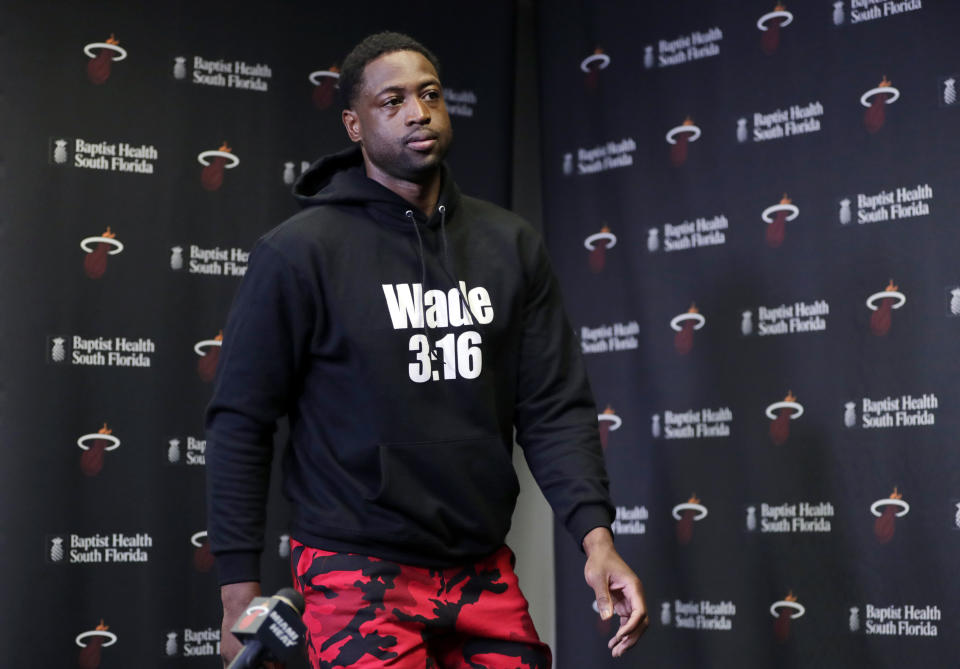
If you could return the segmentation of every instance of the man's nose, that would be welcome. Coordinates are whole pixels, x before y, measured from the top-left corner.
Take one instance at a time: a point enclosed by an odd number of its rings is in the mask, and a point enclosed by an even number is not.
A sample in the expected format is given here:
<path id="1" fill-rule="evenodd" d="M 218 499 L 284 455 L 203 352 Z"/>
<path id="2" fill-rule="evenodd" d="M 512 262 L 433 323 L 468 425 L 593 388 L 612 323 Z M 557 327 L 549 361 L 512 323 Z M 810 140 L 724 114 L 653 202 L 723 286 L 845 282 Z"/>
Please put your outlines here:
<path id="1" fill-rule="evenodd" d="M 426 124 L 431 120 L 429 108 L 425 102 L 418 97 L 414 97 L 408 111 L 407 124 Z"/>

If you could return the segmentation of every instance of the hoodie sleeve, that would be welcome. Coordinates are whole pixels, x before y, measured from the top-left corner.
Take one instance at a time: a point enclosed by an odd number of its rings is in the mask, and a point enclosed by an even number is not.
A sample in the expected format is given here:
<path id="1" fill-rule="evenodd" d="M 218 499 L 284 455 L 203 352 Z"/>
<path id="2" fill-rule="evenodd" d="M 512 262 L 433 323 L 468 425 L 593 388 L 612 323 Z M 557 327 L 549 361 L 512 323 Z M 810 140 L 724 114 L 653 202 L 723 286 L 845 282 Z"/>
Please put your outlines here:
<path id="1" fill-rule="evenodd" d="M 516 416 L 517 437 L 533 475 L 555 513 L 579 545 L 587 532 L 599 526 L 609 527 L 613 521 L 613 509 L 609 496 L 609 485 L 599 437 L 596 409 L 579 346 L 564 311 L 558 285 L 541 238 L 537 235 L 536 249 L 527 268 L 527 291 L 523 313 L 523 328 L 518 377 Z"/>
<path id="2" fill-rule="evenodd" d="M 263 545 L 266 500 L 269 486 L 273 436 L 278 418 L 287 413 L 309 344 L 315 311 L 299 275 L 283 256 L 266 242 L 261 241 L 254 250 L 230 311 L 225 329 L 213 396 L 206 413 L 206 454 L 208 533 L 211 549 L 217 560 L 220 584 L 260 580 L 259 561 Z"/>

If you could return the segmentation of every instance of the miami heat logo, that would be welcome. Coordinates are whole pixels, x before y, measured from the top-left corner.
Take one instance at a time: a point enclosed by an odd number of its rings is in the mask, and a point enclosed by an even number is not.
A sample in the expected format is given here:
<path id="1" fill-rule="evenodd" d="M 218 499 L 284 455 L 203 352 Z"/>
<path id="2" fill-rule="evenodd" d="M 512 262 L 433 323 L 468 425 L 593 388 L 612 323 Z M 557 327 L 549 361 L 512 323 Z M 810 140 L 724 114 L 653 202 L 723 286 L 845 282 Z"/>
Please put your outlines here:
<path id="1" fill-rule="evenodd" d="M 90 279 L 99 279 L 106 271 L 108 255 L 116 255 L 123 252 L 124 246 L 108 226 L 102 235 L 84 238 L 80 243 L 81 248 L 86 252 L 84 263 L 84 272 Z"/>
<path id="2" fill-rule="evenodd" d="M 768 246 L 775 249 L 781 246 L 785 238 L 786 228 L 786 222 L 795 220 L 799 215 L 799 210 L 785 193 L 779 203 L 766 208 L 761 215 L 762 219 L 767 225 L 765 238 Z"/>
<path id="3" fill-rule="evenodd" d="M 121 442 L 104 423 L 98 432 L 86 434 L 77 439 L 77 445 L 83 452 L 81 456 L 80 466 L 84 474 L 91 477 L 99 474 L 103 467 L 106 452 L 115 450 L 120 447 Z"/>
<path id="4" fill-rule="evenodd" d="M 671 129 L 666 135 L 666 141 L 671 145 L 670 156 L 670 161 L 672 165 L 678 167 L 684 164 L 687 160 L 689 144 L 698 140 L 701 135 L 701 129 L 695 125 L 691 118 L 688 116 L 682 124 Z"/>
<path id="5" fill-rule="evenodd" d="M 879 544 L 885 544 L 891 541 L 895 532 L 896 518 L 906 516 L 910 510 L 910 505 L 902 499 L 903 495 L 899 493 L 896 486 L 889 497 L 876 500 L 870 505 L 870 511 L 876 518 L 874 525 L 874 534 Z"/>
<path id="6" fill-rule="evenodd" d="M 260 604 L 248 607 L 245 612 L 243 618 L 238 621 L 235 626 L 237 629 L 242 630 L 253 624 L 257 619 L 265 615 L 269 612 L 269 608 L 265 605 Z"/>
<path id="7" fill-rule="evenodd" d="M 211 552 L 207 538 L 207 531 L 199 531 L 193 534 L 190 539 L 190 543 L 195 547 L 193 558 L 194 567 L 198 572 L 205 573 L 209 572 L 212 568 L 214 564 L 214 557 Z"/>
<path id="8" fill-rule="evenodd" d="M 790 635 L 791 621 L 801 617 L 805 614 L 805 607 L 797 601 L 797 597 L 790 591 L 784 599 L 775 602 L 771 605 L 769 610 L 771 615 L 775 618 L 774 625 L 774 636 L 780 642 L 784 642 L 788 640 Z"/>
<path id="9" fill-rule="evenodd" d="M 884 126 L 886 113 L 885 106 L 896 102 L 900 96 L 900 91 L 891 85 L 891 81 L 884 76 L 878 86 L 867 91 L 860 97 L 860 103 L 867 108 L 864 115 L 864 124 L 867 131 L 871 133 L 876 133 Z"/>
<path id="10" fill-rule="evenodd" d="M 203 381 L 210 382 L 215 378 L 217 366 L 219 359 L 220 350 L 222 346 L 223 335 L 222 329 L 214 339 L 203 340 L 198 342 L 194 345 L 194 351 L 199 357 L 197 369 L 198 374 Z"/>
<path id="11" fill-rule="evenodd" d="M 602 448 L 606 450 L 608 443 L 609 433 L 620 428 L 622 424 L 621 418 L 615 414 L 614 410 L 608 405 L 604 411 L 598 415 L 598 421 L 599 431 Z"/>
<path id="12" fill-rule="evenodd" d="M 225 169 L 232 169 L 238 166 L 240 161 L 225 141 L 218 149 L 203 151 L 197 157 L 200 164 L 204 166 L 201 175 L 201 185 L 208 191 L 218 190 L 223 184 Z"/>
<path id="13" fill-rule="evenodd" d="M 694 343 L 694 330 L 698 330 L 705 326 L 706 320 L 704 316 L 700 314 L 695 304 L 692 304 L 688 311 L 674 317 L 670 322 L 670 326 L 676 333 L 674 337 L 674 348 L 677 353 L 681 355 L 685 355 L 691 351 Z"/>
<path id="14" fill-rule="evenodd" d="M 782 401 L 771 404 L 765 410 L 766 415 L 771 421 L 769 431 L 770 437 L 775 445 L 782 445 L 788 440 L 790 432 L 790 421 L 798 419 L 804 412 L 803 406 L 796 401 L 796 397 L 789 390 L 787 395 Z"/>
<path id="15" fill-rule="evenodd" d="M 339 81 L 339 70 L 337 66 L 332 66 L 327 70 L 319 70 L 312 72 L 308 75 L 308 79 L 313 86 L 312 99 L 313 103 L 317 109 L 322 110 L 328 109 L 334 102 L 335 96 Z"/>
<path id="16" fill-rule="evenodd" d="M 611 60 L 609 56 L 604 53 L 602 49 L 598 47 L 595 52 L 582 60 L 580 64 L 580 68 L 585 74 L 585 85 L 588 90 L 592 90 L 596 89 L 599 83 L 599 73 L 610 65 Z"/>
<path id="17" fill-rule="evenodd" d="M 756 21 L 757 28 L 763 32 L 761 39 L 761 47 L 765 54 L 773 54 L 778 48 L 780 41 L 780 29 L 792 23 L 793 19 L 793 13 L 786 11 L 784 3 L 777 3 L 773 11 L 763 15 Z"/>
<path id="18" fill-rule="evenodd" d="M 892 311 L 903 307 L 906 302 L 906 296 L 901 292 L 891 279 L 885 290 L 873 294 L 865 300 L 867 307 L 874 312 L 870 319 L 870 328 L 873 335 L 884 336 L 889 332 L 892 324 Z"/>
<path id="19" fill-rule="evenodd" d="M 78 634 L 74 642 L 81 648 L 78 658 L 78 664 L 81 669 L 96 669 L 100 666 L 101 658 L 101 649 L 114 645 L 117 640 L 117 635 L 109 631 L 102 618 L 100 622 L 94 629 Z"/>
<path id="20" fill-rule="evenodd" d="M 680 545 L 687 545 L 692 539 L 694 522 L 698 522 L 705 518 L 708 514 L 707 508 L 701 504 L 699 500 L 694 493 L 685 503 L 679 504 L 673 507 L 672 511 L 672 515 L 677 522 L 676 529 L 676 534 L 677 540 Z"/>
<path id="21" fill-rule="evenodd" d="M 124 60 L 127 56 L 127 51 L 120 46 L 118 41 L 113 34 L 104 42 L 87 43 L 82 49 L 90 60 L 87 65 L 87 75 L 90 82 L 96 85 L 103 85 L 111 75 L 112 63 Z"/>
<path id="22" fill-rule="evenodd" d="M 616 245 L 617 239 L 615 235 L 611 233 L 609 227 L 604 225 L 600 232 L 588 236 L 584 241 L 585 248 L 590 252 L 588 259 L 590 269 L 595 273 L 601 272 L 605 266 L 606 256 L 606 251 L 613 248 Z"/>

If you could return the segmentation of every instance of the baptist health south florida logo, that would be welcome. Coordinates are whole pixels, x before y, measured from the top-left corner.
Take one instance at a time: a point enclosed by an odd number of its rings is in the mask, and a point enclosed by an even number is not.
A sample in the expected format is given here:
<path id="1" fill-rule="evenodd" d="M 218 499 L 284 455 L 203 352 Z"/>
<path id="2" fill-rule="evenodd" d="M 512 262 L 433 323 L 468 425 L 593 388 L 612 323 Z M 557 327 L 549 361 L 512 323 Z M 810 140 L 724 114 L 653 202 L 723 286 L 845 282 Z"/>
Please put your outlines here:
<path id="1" fill-rule="evenodd" d="M 150 368 L 153 362 L 152 357 L 156 352 L 156 344 L 151 338 L 103 337 L 91 337 L 58 335 L 47 337 L 47 362 L 57 365 L 100 367 Z"/>
<path id="2" fill-rule="evenodd" d="M 836 514 L 834 506 L 831 502 L 804 502 L 774 503 L 763 502 L 746 507 L 745 529 L 750 532 L 781 534 L 817 534 L 830 533 L 832 529 L 832 520 Z"/>
<path id="3" fill-rule="evenodd" d="M 188 436 L 184 438 L 174 437 L 167 439 L 165 447 L 165 461 L 167 464 L 174 465 L 184 464 L 188 466 L 205 466 L 205 452 L 206 440 L 192 436 Z"/>
<path id="4" fill-rule="evenodd" d="M 563 157 L 562 168 L 564 175 L 569 176 L 573 175 L 582 176 L 604 172 L 620 168 L 631 167 L 634 163 L 633 155 L 636 151 L 638 145 L 632 137 L 627 137 L 620 140 L 607 142 L 603 144 L 588 148 L 582 147 L 577 149 L 576 153 L 565 153 Z"/>
<path id="5" fill-rule="evenodd" d="M 855 220 L 858 226 L 867 225 L 879 222 L 896 221 L 927 216 L 931 213 L 931 207 L 934 197 L 934 189 L 927 183 L 910 186 L 901 186 L 876 192 L 858 193 L 853 198 L 845 197 L 840 200 L 838 217 L 841 225 L 847 226 Z M 855 214 L 850 206 L 855 203 L 856 207 Z"/>
<path id="6" fill-rule="evenodd" d="M 850 401 L 844 404 L 844 425 L 848 428 L 860 427 L 866 429 L 894 429 L 908 427 L 933 427 L 936 423 L 936 414 L 941 405 L 936 393 L 928 392 L 918 396 L 907 394 L 877 398 L 864 397 L 858 402 Z M 858 407 L 860 411 L 859 422 L 857 414 Z"/>
<path id="7" fill-rule="evenodd" d="M 70 138 L 62 136 L 49 137 L 49 161 L 51 165 L 107 172 L 152 175 L 156 174 L 159 152 L 154 144 L 134 143 L 106 140 L 93 140 L 82 138 Z"/>
<path id="8" fill-rule="evenodd" d="M 191 243 L 187 248 L 188 256 L 184 258 L 184 246 L 178 245 L 170 248 L 169 266 L 171 270 L 176 271 L 187 269 L 187 274 L 194 274 L 208 276 L 231 277 L 241 277 L 246 273 L 250 253 L 238 247 L 222 248 L 218 246 L 214 247 L 203 247 Z"/>
<path id="9" fill-rule="evenodd" d="M 643 62 L 646 69 L 661 68 L 676 66 L 718 56 L 722 53 L 720 45 L 723 39 L 723 33 L 720 27 L 715 26 L 702 30 L 695 30 L 689 33 L 678 36 L 672 39 L 660 39 L 654 44 L 645 45 Z"/>
<path id="10" fill-rule="evenodd" d="M 197 55 L 190 57 L 180 56 L 174 57 L 173 76 L 175 80 L 184 81 L 197 85 L 262 92 L 268 92 L 272 71 L 269 65 L 261 63 L 251 64 L 238 60 L 210 59 Z"/>
<path id="11" fill-rule="evenodd" d="M 733 601 L 683 600 L 678 599 L 671 602 L 662 602 L 659 617 L 661 625 L 678 629 L 695 630 L 732 631 L 737 608 Z"/>
<path id="12" fill-rule="evenodd" d="M 692 409 L 679 411 L 667 410 L 663 412 L 661 425 L 661 414 L 652 414 L 651 435 L 656 439 L 662 437 L 667 440 L 717 438 L 729 437 L 731 433 L 731 426 L 734 416 L 732 410 L 728 407 L 724 406 L 716 408 L 704 408 L 697 410 Z"/>
<path id="13" fill-rule="evenodd" d="M 198 629 L 186 628 L 179 630 L 173 630 L 165 632 L 162 639 L 163 656 L 168 658 L 183 657 L 211 657 L 220 655 L 220 630 L 212 627 Z"/>
<path id="14" fill-rule="evenodd" d="M 849 607 L 848 627 L 851 633 L 862 632 L 869 636 L 926 637 L 936 637 L 940 635 L 940 628 L 943 618 L 942 608 L 936 604 L 890 604 L 884 605 L 868 603 L 862 606 Z M 861 623 L 861 611 L 864 619 Z"/>
<path id="15" fill-rule="evenodd" d="M 833 26 L 853 25 L 898 16 L 923 9 L 923 0 L 836 0 L 832 3 L 833 7 L 831 17 Z"/>
<path id="16" fill-rule="evenodd" d="M 150 552 L 155 544 L 153 538 L 147 531 L 128 534 L 120 532 L 103 532 L 90 535 L 72 533 L 47 536 L 45 548 L 45 561 L 51 564 L 72 565 L 90 565 L 126 563 L 131 564 L 146 564 L 150 559 Z"/>
<path id="17" fill-rule="evenodd" d="M 729 221 L 725 215 L 721 213 L 710 216 L 700 216 L 682 220 L 678 224 L 665 223 L 662 227 L 662 247 L 664 252 L 682 251 L 724 245 L 727 241 L 727 232 L 729 228 Z M 661 247 L 661 229 L 657 227 L 648 228 L 647 249 L 649 253 L 656 253 Z"/>
<path id="18" fill-rule="evenodd" d="M 830 306 L 826 299 L 816 299 L 812 301 L 797 301 L 790 304 L 761 305 L 741 312 L 740 332 L 744 336 L 756 335 L 760 337 L 800 334 L 808 334 L 827 331 Z"/>
<path id="19" fill-rule="evenodd" d="M 748 116 L 741 117 L 737 120 L 736 137 L 738 142 L 745 143 L 749 140 L 753 142 L 763 142 L 788 138 L 819 132 L 822 128 L 822 118 L 824 114 L 824 105 L 818 100 L 805 103 L 794 104 L 767 111 L 755 112 Z M 752 120 L 752 128 L 747 127 Z"/>
<path id="20" fill-rule="evenodd" d="M 594 354 L 620 351 L 637 350 L 639 346 L 640 325 L 635 319 L 628 322 L 618 322 L 610 324 L 603 324 L 593 327 L 581 326 L 580 331 L 581 350 L 583 354 Z"/>

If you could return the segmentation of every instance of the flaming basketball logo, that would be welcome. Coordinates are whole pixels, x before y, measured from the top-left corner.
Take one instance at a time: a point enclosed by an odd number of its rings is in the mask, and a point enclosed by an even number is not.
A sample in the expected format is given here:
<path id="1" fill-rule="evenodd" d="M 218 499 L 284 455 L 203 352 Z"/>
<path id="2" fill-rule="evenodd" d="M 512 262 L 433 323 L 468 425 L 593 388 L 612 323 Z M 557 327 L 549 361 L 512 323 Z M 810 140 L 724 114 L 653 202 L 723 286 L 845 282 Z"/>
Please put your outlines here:
<path id="1" fill-rule="evenodd" d="M 211 191 L 219 190 L 223 182 L 225 169 L 232 169 L 238 166 L 240 162 L 239 158 L 233 153 L 225 140 L 218 150 L 209 150 L 201 152 L 197 157 L 200 164 L 204 166 L 201 175 L 201 183 L 204 189 Z"/>
<path id="2" fill-rule="evenodd" d="M 222 329 L 214 339 L 204 340 L 197 342 L 194 346 L 195 353 L 200 357 L 197 368 L 198 374 L 203 381 L 210 382 L 214 379 L 216 372 L 221 347 L 222 347 L 223 334 Z"/>
<path id="3" fill-rule="evenodd" d="M 694 493 L 685 503 L 679 504 L 673 507 L 672 512 L 672 516 L 677 520 L 676 533 L 677 540 L 680 545 L 686 545 L 691 541 L 693 532 L 693 523 L 704 519 L 708 514 L 707 508 L 701 504 L 699 500 Z"/>
<path id="4" fill-rule="evenodd" d="M 333 104 L 339 81 L 339 67 L 332 66 L 328 69 L 311 72 L 308 76 L 310 83 L 314 85 L 312 96 L 313 103 L 317 109 L 323 110 L 327 109 Z"/>
<path id="5" fill-rule="evenodd" d="M 784 599 L 774 602 L 770 607 L 770 614 L 775 618 L 774 625 L 774 635 L 777 640 L 781 642 L 788 641 L 790 634 L 791 620 L 802 617 L 805 613 L 805 607 L 797 602 L 797 597 L 790 591 Z"/>
<path id="6" fill-rule="evenodd" d="M 906 296 L 901 292 L 891 279 L 884 291 L 876 292 L 866 299 L 866 306 L 874 312 L 870 319 L 870 328 L 873 335 L 882 336 L 888 333 L 892 324 L 892 310 L 899 309 L 906 303 Z"/>
<path id="7" fill-rule="evenodd" d="M 585 74 L 585 85 L 588 90 L 593 90 L 597 88 L 599 81 L 599 72 L 607 68 L 610 64 L 611 60 L 609 56 L 605 54 L 601 48 L 597 47 L 594 53 L 588 56 L 581 61 L 580 68 Z"/>
<path id="8" fill-rule="evenodd" d="M 771 404 L 766 408 L 765 413 L 771 421 L 769 433 L 774 444 L 779 446 L 785 443 L 789 437 L 790 429 L 790 421 L 798 419 L 804 412 L 803 406 L 796 401 L 796 397 L 789 390 L 787 395 L 782 401 Z"/>
<path id="9" fill-rule="evenodd" d="M 104 423 L 98 432 L 82 435 L 76 442 L 78 447 L 83 451 L 80 464 L 84 474 L 91 477 L 99 474 L 103 467 L 105 453 L 120 448 L 121 442 Z"/>
<path id="10" fill-rule="evenodd" d="M 604 411 L 598 415 L 598 422 L 601 444 L 604 451 L 607 447 L 608 443 L 609 433 L 620 428 L 622 424 L 621 418 L 617 416 L 613 409 L 608 405 Z"/>
<path id="11" fill-rule="evenodd" d="M 780 29 L 792 23 L 793 19 L 793 14 L 787 11 L 784 4 L 778 2 L 773 11 L 763 15 L 756 21 L 757 28 L 763 32 L 761 39 L 761 47 L 765 54 L 772 54 L 777 50 L 780 40 Z"/>
<path id="12" fill-rule="evenodd" d="M 106 271 L 108 255 L 116 255 L 124 251 L 124 246 L 116 237 L 115 233 L 111 232 L 109 225 L 101 236 L 93 236 L 85 238 L 80 242 L 80 246 L 86 253 L 84 261 L 84 270 L 87 276 L 92 279 L 99 279 Z"/>
<path id="13" fill-rule="evenodd" d="M 117 635 L 109 631 L 102 618 L 100 622 L 94 629 L 78 634 L 74 642 L 81 648 L 78 658 L 78 664 L 81 669 L 96 669 L 100 666 L 101 658 L 101 649 L 114 645 L 117 640 Z"/>
<path id="14" fill-rule="evenodd" d="M 96 85 L 103 85 L 110 76 L 113 62 L 121 61 L 127 58 L 127 51 L 120 46 L 118 41 L 113 34 L 104 42 L 95 42 L 86 44 L 82 49 L 90 60 L 87 65 L 87 75 L 90 82 Z"/>
<path id="15" fill-rule="evenodd" d="M 686 162 L 688 154 L 688 145 L 693 142 L 699 139 L 701 135 L 701 129 L 695 125 L 691 118 L 688 116 L 682 124 L 671 129 L 666 135 L 666 141 L 671 145 L 670 156 L 670 160 L 671 164 L 678 167 L 682 165 Z"/>
<path id="16" fill-rule="evenodd" d="M 695 304 L 692 304 L 687 312 L 678 315 L 673 318 L 670 323 L 671 328 L 676 332 L 674 339 L 674 347 L 677 353 L 681 355 L 685 355 L 691 351 L 694 343 L 694 330 L 698 330 L 705 326 L 706 320 L 704 316 L 700 314 Z"/>
<path id="17" fill-rule="evenodd" d="M 867 108 L 864 117 L 864 124 L 867 131 L 871 133 L 876 133 L 882 128 L 885 122 L 885 106 L 896 102 L 900 96 L 900 90 L 892 86 L 885 74 L 878 86 L 867 91 L 860 97 L 860 103 Z"/>
<path id="18" fill-rule="evenodd" d="M 584 241 L 585 248 L 589 251 L 589 268 L 595 273 L 601 272 L 605 266 L 606 256 L 606 251 L 613 248 L 616 245 L 617 239 L 615 235 L 611 233 L 608 226 L 604 225 L 599 232 L 588 236 Z"/>
<path id="19" fill-rule="evenodd" d="M 772 248 L 777 248 L 782 245 L 785 238 L 786 228 L 786 222 L 795 220 L 799 215 L 799 210 L 785 192 L 779 203 L 766 208 L 761 215 L 762 220 L 767 224 L 765 237 L 767 245 Z"/>
<path id="20" fill-rule="evenodd" d="M 870 505 L 870 511 L 876 518 L 874 525 L 874 533 L 877 540 L 881 545 L 891 542 L 895 532 L 896 518 L 906 516 L 910 510 L 910 505 L 902 499 L 903 495 L 899 493 L 896 486 L 889 497 L 876 500 Z"/>
<path id="21" fill-rule="evenodd" d="M 211 552 L 207 538 L 207 531 L 203 530 L 195 533 L 190 537 L 190 542 L 195 548 L 193 556 L 193 561 L 195 569 L 199 572 L 206 573 L 210 571 L 214 564 L 214 557 Z"/>

